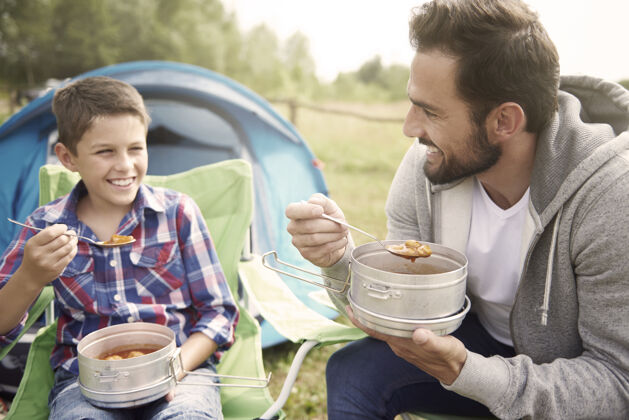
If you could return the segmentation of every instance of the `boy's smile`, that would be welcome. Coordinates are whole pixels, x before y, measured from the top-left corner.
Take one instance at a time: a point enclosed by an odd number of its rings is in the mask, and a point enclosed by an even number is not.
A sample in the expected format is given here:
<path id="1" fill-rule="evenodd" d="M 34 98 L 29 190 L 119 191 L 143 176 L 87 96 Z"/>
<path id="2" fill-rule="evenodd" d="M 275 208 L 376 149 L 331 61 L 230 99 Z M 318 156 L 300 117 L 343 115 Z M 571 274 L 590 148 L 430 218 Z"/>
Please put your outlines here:
<path id="1" fill-rule="evenodd" d="M 76 156 L 62 146 L 60 159 L 68 169 L 79 172 L 88 191 L 88 195 L 84 198 L 85 202 L 80 206 L 86 206 L 98 211 L 111 211 L 118 214 L 122 212 L 126 213 L 132 206 L 140 186 L 147 171 L 148 161 L 146 146 L 146 128 L 138 117 L 130 114 L 121 114 L 98 117 L 84 134 L 78 143 Z"/>

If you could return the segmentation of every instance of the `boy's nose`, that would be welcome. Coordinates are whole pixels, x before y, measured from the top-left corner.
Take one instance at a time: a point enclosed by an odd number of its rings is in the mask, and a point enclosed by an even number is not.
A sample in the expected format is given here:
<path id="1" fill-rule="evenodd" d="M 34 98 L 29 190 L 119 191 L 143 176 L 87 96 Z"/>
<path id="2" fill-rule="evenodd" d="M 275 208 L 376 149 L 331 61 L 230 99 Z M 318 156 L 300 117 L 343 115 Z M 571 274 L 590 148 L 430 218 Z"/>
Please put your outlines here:
<path id="1" fill-rule="evenodd" d="M 126 170 L 133 167 L 133 162 L 132 157 L 125 153 L 122 153 L 119 157 L 116 162 L 116 169 L 121 170 Z"/>

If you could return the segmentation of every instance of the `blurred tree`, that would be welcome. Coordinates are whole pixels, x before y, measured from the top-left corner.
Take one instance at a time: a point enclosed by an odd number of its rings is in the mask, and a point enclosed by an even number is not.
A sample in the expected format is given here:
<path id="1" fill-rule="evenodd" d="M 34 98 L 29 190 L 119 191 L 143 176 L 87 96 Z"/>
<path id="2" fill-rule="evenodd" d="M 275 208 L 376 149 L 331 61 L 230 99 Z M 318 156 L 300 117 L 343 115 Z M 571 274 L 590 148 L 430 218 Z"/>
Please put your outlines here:
<path id="1" fill-rule="evenodd" d="M 394 101 L 406 99 L 406 86 L 409 75 L 409 68 L 403 65 L 395 64 L 383 67 L 380 56 L 376 56 L 367 61 L 355 72 L 343 73 L 339 74 L 333 84 L 333 95 L 339 99 L 369 101 Z"/>
<path id="2" fill-rule="evenodd" d="M 32 85 L 44 77 L 44 72 L 41 65 L 51 50 L 50 23 L 49 19 L 51 6 L 51 0 L 2 0 L 0 4 L 0 77 L 6 84 L 22 88 L 28 85 Z"/>
<path id="3" fill-rule="evenodd" d="M 46 61 L 38 64 L 47 71 L 42 75 L 46 79 L 51 77 L 62 79 L 84 71 L 113 63 L 117 59 L 118 51 L 114 42 L 115 28 L 112 24 L 112 17 L 108 6 L 109 2 L 104 2 L 100 0 L 83 0 L 79 2 L 72 0 L 53 0 L 52 5 L 49 25 L 50 29 L 48 42 L 52 45 L 52 49 L 42 52 L 40 56 L 46 57 Z M 34 46 L 34 50 L 41 50 L 41 46 Z"/>
<path id="4" fill-rule="evenodd" d="M 317 89 L 319 85 L 316 75 L 316 69 L 314 60 L 310 54 L 309 40 L 302 32 L 297 32 L 285 41 L 281 54 L 281 58 L 288 76 L 285 82 L 284 94 L 293 97 L 311 97 Z"/>
<path id="5" fill-rule="evenodd" d="M 243 48 L 241 52 L 241 57 L 245 71 L 241 76 L 240 81 L 246 85 L 256 89 L 258 92 L 268 96 L 275 96 L 281 94 L 286 70 L 283 68 L 279 54 L 279 43 L 278 39 L 273 31 L 265 25 L 261 24 L 251 29 L 246 35 L 244 39 Z"/>
<path id="6" fill-rule="evenodd" d="M 399 100 L 407 98 L 407 93 L 406 89 L 410 73 L 410 70 L 408 66 L 396 64 L 393 64 L 382 69 L 378 78 L 377 83 L 387 94 L 387 98 L 390 100 Z"/>
<path id="7" fill-rule="evenodd" d="M 383 67 L 381 61 L 381 57 L 377 55 L 370 60 L 364 63 L 358 70 L 356 75 L 359 80 L 363 83 L 368 84 L 377 81 L 381 74 Z"/>
<path id="8" fill-rule="evenodd" d="M 629 89 L 629 79 L 624 79 L 619 82 L 621 85 L 627 89 Z"/>
<path id="9" fill-rule="evenodd" d="M 239 31 L 236 14 L 226 12 L 220 0 L 0 0 L 0 84 L 13 91 L 40 86 L 49 78 L 64 79 L 103 66 L 121 62 L 140 60 L 171 60 L 198 65 L 226 75 L 240 82 L 264 96 L 300 99 L 321 99 L 328 97 L 346 100 L 391 100 L 405 97 L 405 84 L 408 77 L 408 68 L 401 66 L 383 66 L 380 56 L 376 56 L 363 64 L 356 72 L 339 75 L 335 83 L 323 85 L 317 79 L 309 42 L 306 36 L 298 31 L 282 43 L 268 26 L 260 25 L 243 34 Z"/>
<path id="10" fill-rule="evenodd" d="M 102 66 L 125 61 L 152 59 L 182 61 L 203 66 L 220 72 L 240 67 L 233 57 L 237 57 L 233 50 L 240 50 L 241 40 L 234 16 L 225 13 L 220 0 L 142 0 L 116 1 L 87 0 L 1 0 L 0 5 L 0 60 L 2 64 L 0 78 L 13 86 L 33 85 L 52 77 L 65 78 Z"/>

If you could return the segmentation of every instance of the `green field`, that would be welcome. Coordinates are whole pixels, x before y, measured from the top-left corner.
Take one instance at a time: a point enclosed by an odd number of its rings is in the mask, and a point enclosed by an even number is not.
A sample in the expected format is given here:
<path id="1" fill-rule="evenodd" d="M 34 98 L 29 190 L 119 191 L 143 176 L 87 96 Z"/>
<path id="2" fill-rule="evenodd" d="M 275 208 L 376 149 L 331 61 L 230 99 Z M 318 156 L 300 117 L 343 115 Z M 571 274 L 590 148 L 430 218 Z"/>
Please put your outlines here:
<path id="1" fill-rule="evenodd" d="M 317 112 L 301 108 L 298 112 L 296 123 L 298 129 L 315 154 L 325 165 L 323 172 L 332 198 L 339 204 L 349 222 L 383 239 L 386 235 L 386 222 L 384 210 L 388 189 L 397 167 L 412 141 L 402 135 L 402 123 L 391 123 L 373 122 L 357 118 Z M 304 362 L 291 395 L 284 408 L 288 419 L 326 419 L 325 365 L 329 356 L 342 344 L 312 349 Z M 287 371 L 298 346 L 290 342 L 264 350 L 265 369 L 274 373 L 271 383 L 271 395 L 278 396 Z M 330 107 L 383 118 L 404 118 L 408 105 L 407 101 L 402 103 L 372 105 L 362 104 L 326 104 Z M 371 242 L 370 238 L 354 232 L 353 237 L 357 244 Z M 277 105 L 276 110 L 287 117 L 287 110 Z"/>

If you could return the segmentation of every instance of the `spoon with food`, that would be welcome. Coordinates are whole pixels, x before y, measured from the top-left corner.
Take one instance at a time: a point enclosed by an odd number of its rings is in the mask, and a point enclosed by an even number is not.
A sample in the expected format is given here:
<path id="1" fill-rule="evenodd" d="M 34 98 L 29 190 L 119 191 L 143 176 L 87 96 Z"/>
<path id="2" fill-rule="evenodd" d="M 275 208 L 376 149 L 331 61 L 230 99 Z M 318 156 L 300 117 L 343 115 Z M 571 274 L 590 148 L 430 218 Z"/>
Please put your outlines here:
<path id="1" fill-rule="evenodd" d="M 96 241 L 90 238 L 78 235 L 74 235 L 79 239 L 90 243 L 94 245 L 107 248 L 110 247 L 116 247 L 129 244 L 135 242 L 135 238 L 132 236 L 118 235 L 114 234 L 109 240 L 105 241 Z M 27 225 L 8 218 L 9 221 L 15 224 L 37 231 L 41 231 L 43 229 Z M 69 236 L 73 235 L 69 233 L 64 233 Z"/>
<path id="2" fill-rule="evenodd" d="M 357 231 L 373 239 L 389 252 L 397 256 L 409 259 L 413 261 L 417 258 L 429 257 L 432 253 L 430 247 L 426 244 L 421 244 L 420 242 L 413 240 L 407 240 L 403 245 L 387 245 L 373 235 L 347 223 L 339 219 L 333 217 L 326 214 L 322 214 L 321 217 L 325 218 L 339 224 Z"/>

